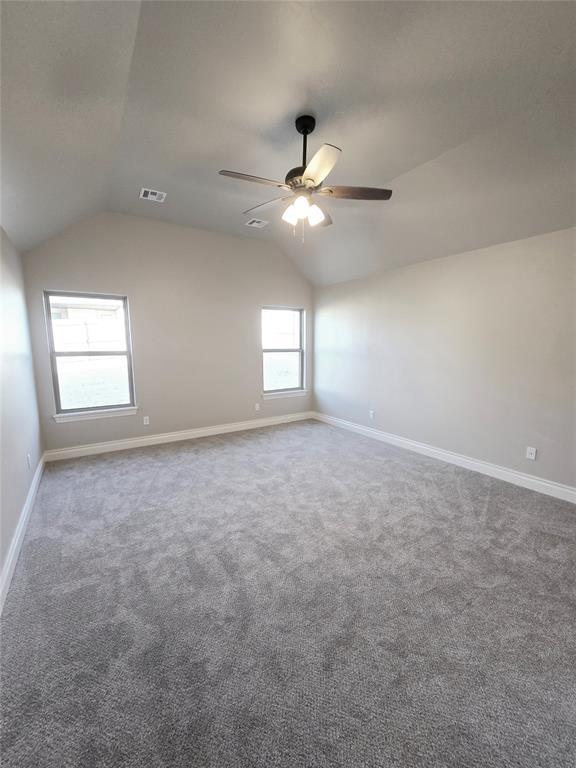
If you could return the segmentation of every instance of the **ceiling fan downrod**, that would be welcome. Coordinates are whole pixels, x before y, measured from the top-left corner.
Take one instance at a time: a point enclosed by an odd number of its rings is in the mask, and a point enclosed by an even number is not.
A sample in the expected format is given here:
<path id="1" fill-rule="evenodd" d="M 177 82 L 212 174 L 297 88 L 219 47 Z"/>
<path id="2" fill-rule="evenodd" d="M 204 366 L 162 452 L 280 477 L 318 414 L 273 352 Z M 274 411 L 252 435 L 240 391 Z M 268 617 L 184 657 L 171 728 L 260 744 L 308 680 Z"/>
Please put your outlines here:
<path id="1" fill-rule="evenodd" d="M 307 136 L 313 132 L 315 128 L 316 122 L 315 118 L 310 115 L 301 115 L 296 118 L 295 123 L 296 130 L 303 136 L 303 146 L 302 167 L 305 168 L 307 164 Z"/>
<path id="2" fill-rule="evenodd" d="M 313 132 L 316 124 L 316 121 L 314 117 L 310 115 L 299 115 L 295 121 L 295 126 L 297 130 L 303 137 L 302 165 L 289 170 L 285 178 L 285 183 L 288 184 L 295 179 L 300 179 L 303 175 L 307 165 L 307 138 L 309 134 Z"/>

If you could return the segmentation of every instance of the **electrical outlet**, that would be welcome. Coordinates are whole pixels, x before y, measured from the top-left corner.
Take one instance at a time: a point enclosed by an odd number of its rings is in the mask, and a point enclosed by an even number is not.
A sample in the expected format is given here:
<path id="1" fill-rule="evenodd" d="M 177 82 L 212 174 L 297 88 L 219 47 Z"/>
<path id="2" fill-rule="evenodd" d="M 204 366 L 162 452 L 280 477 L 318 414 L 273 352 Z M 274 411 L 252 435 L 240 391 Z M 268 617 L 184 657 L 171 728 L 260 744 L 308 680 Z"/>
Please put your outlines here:
<path id="1" fill-rule="evenodd" d="M 373 410 L 369 410 L 369 418 L 372 420 L 374 420 L 375 416 L 375 411 Z"/>
<path id="2" fill-rule="evenodd" d="M 255 411 L 260 411 L 260 403 L 255 403 Z"/>
<path id="3" fill-rule="evenodd" d="M 530 460 L 536 460 L 537 456 L 537 448 L 528 446 L 526 448 L 526 458 Z"/>
<path id="4" fill-rule="evenodd" d="M 31 455 L 32 454 L 28 453 L 26 454 L 26 458 L 28 469 L 31 469 Z"/>
<path id="5" fill-rule="evenodd" d="M 144 416 L 143 419 L 143 424 L 145 425 L 149 425 L 150 421 L 149 416 Z"/>

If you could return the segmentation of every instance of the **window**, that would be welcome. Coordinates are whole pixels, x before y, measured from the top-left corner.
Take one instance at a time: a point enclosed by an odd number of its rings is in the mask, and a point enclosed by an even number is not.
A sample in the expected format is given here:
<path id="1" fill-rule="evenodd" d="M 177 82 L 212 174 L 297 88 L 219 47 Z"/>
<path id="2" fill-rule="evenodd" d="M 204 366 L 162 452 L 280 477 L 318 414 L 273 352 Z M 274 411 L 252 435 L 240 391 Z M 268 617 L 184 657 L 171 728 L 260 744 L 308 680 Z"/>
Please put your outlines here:
<path id="1" fill-rule="evenodd" d="M 57 414 L 134 406 L 134 395 L 127 298 L 121 296 L 56 292 L 45 292 L 45 304 L 56 408 Z"/>
<path id="2" fill-rule="evenodd" d="M 263 385 L 263 392 L 279 392 L 304 389 L 304 358 L 303 337 L 304 313 L 302 309 L 264 308 L 262 312 Z"/>

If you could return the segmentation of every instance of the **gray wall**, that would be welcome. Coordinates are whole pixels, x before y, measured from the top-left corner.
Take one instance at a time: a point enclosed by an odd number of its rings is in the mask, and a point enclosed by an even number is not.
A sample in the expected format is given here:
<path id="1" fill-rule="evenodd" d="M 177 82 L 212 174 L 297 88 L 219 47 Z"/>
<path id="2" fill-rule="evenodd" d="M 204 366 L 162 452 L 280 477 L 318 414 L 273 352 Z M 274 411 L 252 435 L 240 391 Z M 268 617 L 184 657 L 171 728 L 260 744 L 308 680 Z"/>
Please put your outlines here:
<path id="1" fill-rule="evenodd" d="M 267 304 L 311 308 L 311 288 L 274 245 L 245 238 L 232 237 L 139 217 L 107 213 L 80 222 L 26 255 L 24 261 L 41 421 L 47 449 L 174 431 L 309 410 L 312 396 L 262 400 L 260 345 L 260 308 Z M 139 408 L 137 415 L 56 424 L 52 417 L 55 411 L 42 298 L 43 289 L 127 294 L 130 305 L 136 397 Z M 312 323 L 308 323 L 308 350 L 311 350 Z M 310 386 L 312 355 L 309 351 L 308 382 Z M 142 416 L 150 416 L 150 426 L 143 426 Z"/>
<path id="2" fill-rule="evenodd" d="M 315 406 L 321 412 L 435 446 L 563 483 L 576 485 L 575 428 L 575 231 L 562 231 L 402 268 L 371 278 L 319 289 L 315 297 Z M 527 444 L 539 448 L 536 463 L 524 458 Z M 369 409 L 375 410 L 375 420 L 369 419 Z"/>
<path id="3" fill-rule="evenodd" d="M 42 454 L 34 376 L 20 256 L 2 229 L 1 234 L 1 273 L 0 290 L 2 337 L 1 352 L 1 463 L 0 568 L 4 567 L 6 556 L 35 472 Z M 27 454 L 30 454 L 30 469 L 27 462 Z"/>

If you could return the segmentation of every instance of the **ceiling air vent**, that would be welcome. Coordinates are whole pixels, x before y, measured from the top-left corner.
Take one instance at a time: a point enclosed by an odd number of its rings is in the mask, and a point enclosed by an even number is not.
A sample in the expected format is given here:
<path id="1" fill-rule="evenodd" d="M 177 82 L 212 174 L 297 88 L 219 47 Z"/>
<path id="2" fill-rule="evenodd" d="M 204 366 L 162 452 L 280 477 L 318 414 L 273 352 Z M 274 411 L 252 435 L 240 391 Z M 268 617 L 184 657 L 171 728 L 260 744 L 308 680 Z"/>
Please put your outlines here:
<path id="1" fill-rule="evenodd" d="M 143 199 L 163 203 L 166 197 L 166 193 L 159 191 L 146 188 L 142 188 L 140 194 L 140 198 Z"/>
<path id="2" fill-rule="evenodd" d="M 269 222 L 267 221 L 254 218 L 253 218 L 244 223 L 246 224 L 245 225 L 250 227 L 257 228 L 261 229 L 267 226 Z"/>

